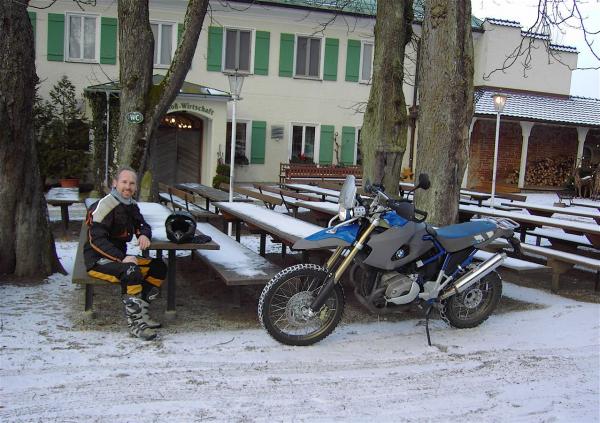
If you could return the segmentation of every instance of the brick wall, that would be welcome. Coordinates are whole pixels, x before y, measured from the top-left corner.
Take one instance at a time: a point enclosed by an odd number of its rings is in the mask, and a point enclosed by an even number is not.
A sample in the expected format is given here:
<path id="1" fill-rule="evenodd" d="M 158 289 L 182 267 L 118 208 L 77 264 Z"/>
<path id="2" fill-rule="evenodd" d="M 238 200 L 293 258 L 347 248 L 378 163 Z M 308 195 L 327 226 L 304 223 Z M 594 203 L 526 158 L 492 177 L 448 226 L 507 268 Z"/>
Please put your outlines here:
<path id="1" fill-rule="evenodd" d="M 577 130 L 573 128 L 537 124 L 532 128 L 529 140 L 527 160 L 528 164 L 543 158 L 568 158 L 574 161 L 577 150 Z M 470 146 L 470 155 L 468 183 L 471 187 L 491 182 L 492 176 L 495 130 L 495 120 L 486 120 L 478 119 L 474 126 Z M 511 121 L 501 121 L 499 139 L 499 147 L 497 171 L 497 183 L 517 185 L 522 143 L 522 135 L 520 123 Z"/>

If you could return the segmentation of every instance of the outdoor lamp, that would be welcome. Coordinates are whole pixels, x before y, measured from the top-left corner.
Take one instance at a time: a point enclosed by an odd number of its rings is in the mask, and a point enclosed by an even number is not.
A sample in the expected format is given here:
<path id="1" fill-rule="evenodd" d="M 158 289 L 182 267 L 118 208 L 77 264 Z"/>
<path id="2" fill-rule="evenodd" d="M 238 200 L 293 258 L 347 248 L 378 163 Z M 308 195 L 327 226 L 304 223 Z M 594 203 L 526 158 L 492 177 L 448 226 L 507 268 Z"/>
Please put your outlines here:
<path id="1" fill-rule="evenodd" d="M 506 103 L 507 97 L 506 95 L 498 93 L 496 93 L 492 95 L 495 111 L 498 113 L 502 113 L 503 110 Z"/>

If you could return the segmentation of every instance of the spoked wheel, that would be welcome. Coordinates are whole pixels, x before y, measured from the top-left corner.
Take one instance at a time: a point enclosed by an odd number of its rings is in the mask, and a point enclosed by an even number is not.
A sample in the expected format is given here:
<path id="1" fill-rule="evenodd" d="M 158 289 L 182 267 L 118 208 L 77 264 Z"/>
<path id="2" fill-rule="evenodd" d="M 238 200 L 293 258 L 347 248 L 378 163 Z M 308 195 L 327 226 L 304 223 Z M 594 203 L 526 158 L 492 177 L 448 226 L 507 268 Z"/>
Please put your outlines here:
<path id="1" fill-rule="evenodd" d="M 328 299 L 318 312 L 311 313 L 310 306 L 324 284 L 327 273 L 322 267 L 311 264 L 302 264 L 287 268 L 276 275 L 263 289 L 259 302 L 258 314 L 261 323 L 271 336 L 280 342 L 289 345 L 304 346 L 313 344 L 327 337 L 335 328 L 341 319 L 344 306 L 344 295 L 341 284 L 336 284 Z"/>
<path id="2" fill-rule="evenodd" d="M 502 284 L 500 276 L 495 272 L 491 272 L 462 293 L 452 296 L 445 302 L 443 312 L 449 323 L 456 328 L 469 328 L 476 327 L 488 318 L 498 305 L 502 291 Z"/>

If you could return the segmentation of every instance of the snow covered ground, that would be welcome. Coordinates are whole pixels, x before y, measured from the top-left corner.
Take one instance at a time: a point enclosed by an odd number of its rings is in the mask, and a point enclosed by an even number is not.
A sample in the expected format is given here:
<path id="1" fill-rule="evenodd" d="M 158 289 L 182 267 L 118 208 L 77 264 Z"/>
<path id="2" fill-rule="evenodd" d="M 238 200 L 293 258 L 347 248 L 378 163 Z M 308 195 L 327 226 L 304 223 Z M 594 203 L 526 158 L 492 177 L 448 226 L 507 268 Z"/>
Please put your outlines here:
<path id="1" fill-rule="evenodd" d="M 453 421 L 468 422 L 600 422 L 600 305 L 575 301 L 505 282 L 503 296 L 536 305 L 494 315 L 480 327 L 467 330 L 454 330 L 438 319 L 431 322 L 433 347 L 427 346 L 423 319 L 408 317 L 401 320 L 342 324 L 332 335 L 317 345 L 303 348 L 284 346 L 271 339 L 251 317 L 237 326 L 245 329 L 222 329 L 228 325 L 186 325 L 181 312 L 177 321 L 160 330 L 158 341 L 144 342 L 127 335 L 122 316 L 109 315 L 113 322 L 97 321 L 81 325 L 82 291 L 70 283 L 70 276 L 54 275 L 41 285 L 0 284 L 0 422 L 109 422 L 152 421 L 190 422 L 203 421 L 244 422 L 365 422 Z M 57 241 L 57 251 L 66 270 L 71 271 L 77 243 Z M 528 194 L 528 201 L 551 205 L 558 199 L 554 193 Z M 70 206 L 71 220 L 82 220 L 85 213 L 83 205 Z M 256 237 L 246 236 L 241 241 L 252 250 L 258 250 Z M 60 208 L 48 207 L 51 220 L 60 220 Z M 209 313 L 201 310 L 190 315 L 202 320 Z M 267 252 L 278 252 L 277 246 L 267 243 Z"/>
<path id="2" fill-rule="evenodd" d="M 344 324 L 320 344 L 304 348 L 279 345 L 255 324 L 250 329 L 199 331 L 170 325 L 161 330 L 158 342 L 141 342 L 121 330 L 83 329 L 69 317 L 82 306 L 71 301 L 76 289 L 68 276 L 54 275 L 43 285 L 0 284 L 0 422 L 116 422 L 149 421 L 191 422 L 202 421 L 246 422 L 365 422 L 451 421 L 470 422 L 595 422 L 600 421 L 600 306 L 571 300 L 507 283 L 504 288 L 505 296 L 543 306 L 495 315 L 477 329 L 453 330 L 439 320 L 432 321 L 432 347 L 427 347 L 423 319 Z M 76 242 L 57 243 L 59 257 L 68 270 L 72 269 Z"/>

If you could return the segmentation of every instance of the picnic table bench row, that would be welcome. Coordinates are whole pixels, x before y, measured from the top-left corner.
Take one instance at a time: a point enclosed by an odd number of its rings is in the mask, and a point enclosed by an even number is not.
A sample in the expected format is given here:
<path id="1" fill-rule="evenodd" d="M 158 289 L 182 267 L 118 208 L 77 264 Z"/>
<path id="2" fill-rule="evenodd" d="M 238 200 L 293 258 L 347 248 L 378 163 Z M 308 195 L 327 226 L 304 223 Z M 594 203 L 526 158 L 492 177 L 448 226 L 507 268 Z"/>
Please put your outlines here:
<path id="1" fill-rule="evenodd" d="M 184 210 L 189 212 L 196 219 L 207 220 L 216 217 L 216 214 L 200 206 L 196 197 L 193 193 L 190 193 L 172 186 L 160 182 L 158 183 L 159 189 L 159 202 L 165 204 L 173 210 Z"/>

